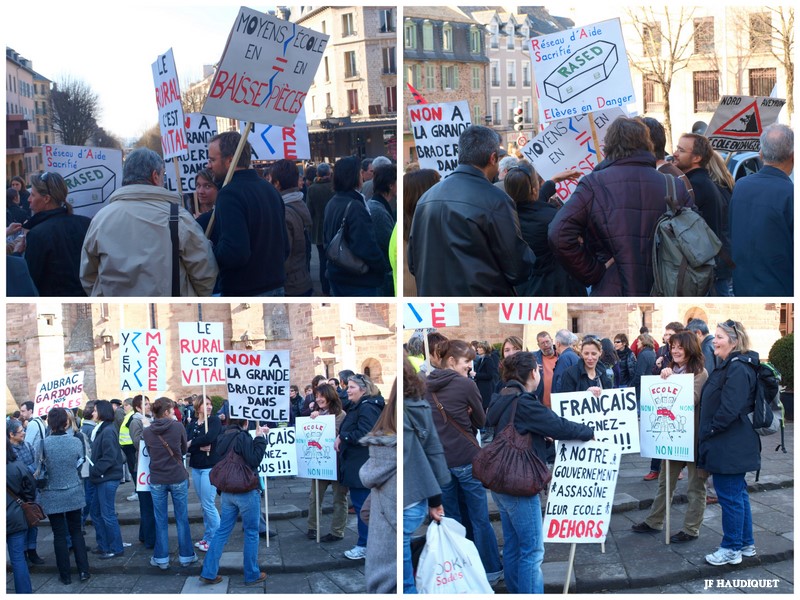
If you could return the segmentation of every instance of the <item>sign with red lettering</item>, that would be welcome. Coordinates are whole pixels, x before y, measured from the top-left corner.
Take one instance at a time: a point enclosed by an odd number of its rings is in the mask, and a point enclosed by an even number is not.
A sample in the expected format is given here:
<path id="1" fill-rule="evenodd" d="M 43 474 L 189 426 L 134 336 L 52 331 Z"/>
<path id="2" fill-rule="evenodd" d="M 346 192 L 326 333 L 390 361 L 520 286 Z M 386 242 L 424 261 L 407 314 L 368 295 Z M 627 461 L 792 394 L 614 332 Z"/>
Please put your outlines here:
<path id="1" fill-rule="evenodd" d="M 415 303 L 406 303 L 404 306 L 404 314 L 403 325 L 404 329 L 437 328 L 460 325 L 458 304 L 434 302 L 429 303 L 419 302 Z"/>
<path id="2" fill-rule="evenodd" d="M 567 392 L 551 394 L 551 409 L 565 419 L 587 425 L 595 431 L 595 439 L 613 444 L 622 454 L 631 453 L 638 453 L 640 449 L 636 394 L 635 388 L 614 388 L 601 390 L 599 397 L 588 391 Z"/>
<path id="3" fill-rule="evenodd" d="M 184 193 L 194 193 L 196 188 L 196 174 L 205 168 L 208 163 L 208 144 L 212 137 L 217 134 L 217 125 L 215 117 L 198 113 L 185 114 L 184 125 L 188 147 L 187 153 L 179 160 L 181 187 Z M 165 187 L 171 191 L 177 192 L 178 188 L 176 179 L 175 170 L 171 163 L 173 159 L 167 161 Z"/>
<path id="4" fill-rule="evenodd" d="M 283 127 L 271 125 L 254 124 L 253 130 L 249 133 L 248 140 L 252 148 L 252 160 L 277 160 L 281 159 L 294 160 L 306 160 L 311 158 L 309 137 L 304 108 L 303 107 L 292 125 L 288 127 Z"/>
<path id="5" fill-rule="evenodd" d="M 642 457 L 686 461 L 691 462 L 695 460 L 694 453 L 694 374 L 673 374 L 667 379 L 663 379 L 659 376 L 642 376 L 641 383 L 640 403 L 641 409 L 640 430 L 641 452 Z"/>
<path id="6" fill-rule="evenodd" d="M 557 120 L 550 123 L 521 150 L 524 158 L 533 164 L 538 174 L 546 180 L 551 179 L 557 174 L 567 170 L 576 169 L 586 173 L 590 173 L 605 156 L 604 143 L 608 127 L 613 121 L 625 114 L 619 107 L 606 110 L 596 111 L 586 115 L 580 115 Z M 557 184 L 557 194 L 563 203 L 567 200 L 580 180 L 565 180 Z"/>
<path id="7" fill-rule="evenodd" d="M 181 101 L 179 81 L 171 47 L 167 52 L 159 56 L 152 65 L 156 99 L 158 110 L 162 149 L 162 154 L 164 159 L 184 156 L 188 151 L 188 144 L 184 124 L 184 114 Z"/>
<path id="8" fill-rule="evenodd" d="M 760 152 L 760 136 L 766 126 L 776 123 L 786 100 L 772 97 L 753 97 L 724 95 L 708 126 L 706 134 L 714 150 L 732 152 L 749 151 Z"/>
<path id="9" fill-rule="evenodd" d="M 225 351 L 225 368 L 230 415 L 234 419 L 246 419 L 251 421 L 276 423 L 289 421 L 290 352 L 286 350 L 265 350 L 261 351 Z"/>
<path id="10" fill-rule="evenodd" d="M 458 141 L 462 132 L 471 125 L 469 102 L 465 100 L 436 104 L 417 104 L 409 106 L 409 125 L 413 134 L 417 159 L 421 168 L 437 170 L 443 177 L 456 169 L 458 162 Z"/>
<path id="11" fill-rule="evenodd" d="M 120 391 L 141 392 L 153 392 L 166 390 L 166 360 L 165 347 L 166 335 L 164 331 L 153 329 L 145 330 L 122 330 L 120 334 L 121 339 L 120 368 Z"/>
<path id="12" fill-rule="evenodd" d="M 150 492 L 150 457 L 145 443 L 140 443 L 137 468 L 136 489 L 137 492 Z"/>
<path id="13" fill-rule="evenodd" d="M 620 20 L 616 18 L 610 20 L 536 37 L 530 40 L 530 54 L 535 78 L 535 92 L 538 102 L 540 121 L 544 122 L 613 107 L 624 107 L 635 102 L 635 98 Z"/>
<path id="14" fill-rule="evenodd" d="M 325 50 L 329 36 L 245 7 L 241 7 L 230 34 L 201 112 L 243 121 L 289 127 L 293 124 L 303 105 Z"/>
<path id="15" fill-rule="evenodd" d="M 84 370 L 70 374 L 66 374 L 56 378 L 39 382 L 36 387 L 33 411 L 35 417 L 44 417 L 54 407 L 60 407 L 66 409 L 78 408 L 83 404 L 84 390 Z"/>
<path id="16" fill-rule="evenodd" d="M 224 384 L 225 378 L 223 360 L 224 360 L 223 323 L 190 322 L 188 323 L 179 323 L 179 350 L 181 369 L 181 383 L 184 387 L 205 384 Z"/>
<path id="17" fill-rule="evenodd" d="M 334 481 L 337 479 L 337 459 L 334 447 L 336 436 L 334 415 L 322 415 L 315 418 L 305 417 L 297 417 L 296 422 L 296 442 L 298 461 L 298 477 Z"/>
<path id="18" fill-rule="evenodd" d="M 552 304 L 545 302 L 511 302 L 509 303 L 501 303 L 499 313 L 499 322 L 513 324 L 533 324 L 552 325 L 553 321 L 552 314 Z"/>
<path id="19" fill-rule="evenodd" d="M 604 543 L 608 532 L 620 462 L 621 454 L 618 447 L 594 440 L 583 442 L 558 440 L 556 444 L 556 455 L 543 526 L 545 542 L 562 543 Z"/>

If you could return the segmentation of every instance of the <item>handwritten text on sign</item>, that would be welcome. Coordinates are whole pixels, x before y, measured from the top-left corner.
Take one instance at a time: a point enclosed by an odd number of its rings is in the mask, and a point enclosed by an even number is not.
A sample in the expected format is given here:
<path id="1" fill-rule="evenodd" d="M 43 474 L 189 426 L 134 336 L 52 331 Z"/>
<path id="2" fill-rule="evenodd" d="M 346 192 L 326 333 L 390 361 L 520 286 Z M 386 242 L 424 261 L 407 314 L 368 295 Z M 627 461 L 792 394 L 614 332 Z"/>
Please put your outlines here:
<path id="1" fill-rule="evenodd" d="M 247 121 L 285 127 L 291 126 L 302 107 L 325 50 L 329 36 L 242 6 L 229 35 L 226 46 L 210 87 L 202 112 Z"/>
<path id="2" fill-rule="evenodd" d="M 258 476 L 264 478 L 278 476 L 296 476 L 298 472 L 298 463 L 295 442 L 295 427 L 282 427 L 280 428 L 272 428 L 267 434 L 267 444 L 264 456 L 258 468 Z M 256 432 L 252 429 L 249 434 L 255 438 Z"/>
<path id="3" fill-rule="evenodd" d="M 444 176 L 454 170 L 458 164 L 458 140 L 462 132 L 471 125 L 469 106 L 467 100 L 447 103 L 415 105 L 409 106 L 409 123 L 412 130 L 418 161 L 421 168 L 434 169 Z"/>
<path id="4" fill-rule="evenodd" d="M 569 543 L 603 543 L 607 535 L 611 514 L 621 455 L 619 448 L 607 443 L 592 440 L 586 442 L 558 441 L 555 461 L 543 526 L 546 542 Z"/>
<path id="5" fill-rule="evenodd" d="M 404 308 L 403 328 L 407 329 L 430 328 L 438 328 L 450 326 L 458 326 L 460 322 L 458 304 L 448 303 L 429 303 L 419 302 L 417 303 L 405 303 Z"/>
<path id="6" fill-rule="evenodd" d="M 336 436 L 334 415 L 323 415 L 315 418 L 301 417 L 296 419 L 296 441 L 298 461 L 298 477 L 326 480 L 337 480 L 337 459 L 334 447 Z"/>
<path id="7" fill-rule="evenodd" d="M 304 108 L 300 112 L 291 126 L 283 127 L 271 125 L 254 124 L 253 129 L 248 136 L 248 141 L 251 145 L 253 160 L 277 160 L 281 159 L 294 160 L 303 160 L 311 158 L 309 137 Z"/>
<path id="8" fill-rule="evenodd" d="M 707 128 L 706 134 L 714 150 L 731 152 L 748 151 L 760 152 L 760 136 L 766 127 L 777 122 L 781 110 L 786 103 L 786 100 L 772 97 L 753 97 L 724 95 Z"/>
<path id="9" fill-rule="evenodd" d="M 159 124 L 161 136 L 162 152 L 164 158 L 182 157 L 189 150 L 184 125 L 184 114 L 181 101 L 179 81 L 171 47 L 166 53 L 158 56 L 152 67 L 159 118 Z"/>
<path id="10" fill-rule="evenodd" d="M 290 351 L 228 351 L 225 355 L 226 379 L 231 418 L 245 419 L 254 421 L 281 422 L 289 422 Z"/>
<path id="11" fill-rule="evenodd" d="M 642 376 L 641 381 L 641 419 L 640 424 L 641 456 L 649 458 L 657 458 L 671 460 L 694 461 L 694 374 L 673 374 L 666 380 L 658 376 Z"/>
<path id="12" fill-rule="evenodd" d="M 139 492 L 147 492 L 151 491 L 150 484 L 150 457 L 145 443 L 140 443 L 137 468 L 136 491 Z"/>
<path id="13" fill-rule="evenodd" d="M 80 371 L 71 374 L 63 375 L 57 378 L 43 381 L 37 384 L 34 401 L 34 416 L 39 417 L 45 416 L 52 408 L 57 407 L 67 409 L 78 408 L 82 405 L 84 386 L 84 372 Z"/>
<path id="14" fill-rule="evenodd" d="M 206 384 L 224 384 L 223 347 L 223 323 L 190 322 L 188 323 L 179 323 L 179 350 L 181 365 L 181 382 L 183 386 Z"/>
<path id="15" fill-rule="evenodd" d="M 521 324 L 531 324 L 535 323 L 552 324 L 552 306 L 548 303 L 512 302 L 514 303 L 501 303 L 500 308 L 499 323 Z"/>
<path id="16" fill-rule="evenodd" d="M 635 101 L 633 88 L 619 18 L 594 24 L 532 38 L 530 55 L 534 72 L 540 117 L 542 122 L 570 116 L 575 116 L 610 107 L 622 107 Z"/>
<path id="17" fill-rule="evenodd" d="M 181 188 L 184 193 L 193 193 L 196 188 L 196 174 L 205 168 L 208 163 L 208 144 L 213 136 L 217 134 L 216 117 L 195 113 L 190 113 L 185 116 L 185 128 L 188 147 L 187 153 L 180 159 L 180 166 Z M 174 166 L 166 167 L 166 187 L 171 191 L 178 191 Z M 171 164 L 172 159 L 165 161 Z"/>
<path id="18" fill-rule="evenodd" d="M 636 397 L 635 388 L 614 388 L 601 391 L 600 397 L 595 397 L 591 392 L 585 391 L 551 394 L 551 407 L 556 413 L 570 421 L 584 424 L 595 430 L 595 439 L 610 443 L 623 453 L 638 453 L 640 449 Z"/>
<path id="19" fill-rule="evenodd" d="M 166 372 L 165 331 L 152 329 L 148 330 L 121 330 L 120 378 L 120 391 L 144 391 L 153 392 L 166 389 Z"/>

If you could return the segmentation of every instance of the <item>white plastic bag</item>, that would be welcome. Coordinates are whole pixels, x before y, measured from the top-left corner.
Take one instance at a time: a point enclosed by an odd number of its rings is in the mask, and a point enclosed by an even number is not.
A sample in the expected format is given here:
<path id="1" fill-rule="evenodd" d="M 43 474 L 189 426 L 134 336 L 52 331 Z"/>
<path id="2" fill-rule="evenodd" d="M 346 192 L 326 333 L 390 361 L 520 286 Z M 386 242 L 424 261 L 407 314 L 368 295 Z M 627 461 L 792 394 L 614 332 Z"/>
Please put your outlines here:
<path id="1" fill-rule="evenodd" d="M 419 594 L 455 594 L 478 593 L 493 594 L 478 552 L 474 543 L 465 537 L 466 530 L 458 521 L 444 517 L 439 524 L 433 522 L 429 525 L 426 536 L 426 543 L 419 560 L 416 577 L 416 586 Z"/>

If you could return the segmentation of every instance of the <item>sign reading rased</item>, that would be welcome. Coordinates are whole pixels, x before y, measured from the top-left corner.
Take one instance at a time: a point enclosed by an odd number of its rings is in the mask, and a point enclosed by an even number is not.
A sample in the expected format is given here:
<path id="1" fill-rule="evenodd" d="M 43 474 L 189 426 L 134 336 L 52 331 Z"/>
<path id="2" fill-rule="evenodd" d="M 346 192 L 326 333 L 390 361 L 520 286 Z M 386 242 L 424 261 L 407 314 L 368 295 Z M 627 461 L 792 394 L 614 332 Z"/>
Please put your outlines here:
<path id="1" fill-rule="evenodd" d="M 290 360 L 289 351 L 270 351 L 226 351 L 225 356 L 225 363 L 227 387 L 231 418 L 257 421 L 278 422 L 289 420 L 289 410 Z"/>

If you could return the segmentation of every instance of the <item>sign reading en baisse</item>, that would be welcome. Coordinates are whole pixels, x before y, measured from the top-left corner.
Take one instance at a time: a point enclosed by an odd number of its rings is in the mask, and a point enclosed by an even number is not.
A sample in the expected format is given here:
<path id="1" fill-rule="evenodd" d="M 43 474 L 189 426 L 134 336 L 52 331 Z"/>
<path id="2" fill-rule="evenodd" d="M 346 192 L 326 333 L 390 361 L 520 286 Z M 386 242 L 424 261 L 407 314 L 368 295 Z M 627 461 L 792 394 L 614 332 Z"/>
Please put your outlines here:
<path id="1" fill-rule="evenodd" d="M 756 152 L 760 151 L 760 142 L 759 138 L 765 128 L 777 122 L 781 110 L 785 104 L 787 100 L 770 97 L 729 96 L 722 96 L 720 103 L 709 124 L 706 133 L 711 145 L 715 150 L 731 152 L 750 151 Z"/>
<path id="2" fill-rule="evenodd" d="M 292 125 L 303 104 L 326 47 L 329 36 L 242 6 L 231 31 L 202 110 L 203 113 L 246 121 L 287 127 Z"/>
<path id="3" fill-rule="evenodd" d="M 534 38 L 532 38 L 530 54 L 535 78 L 540 117 L 541 122 L 583 114 L 605 108 L 625 106 L 635 101 L 634 92 L 619 19 L 614 19 Z"/>

